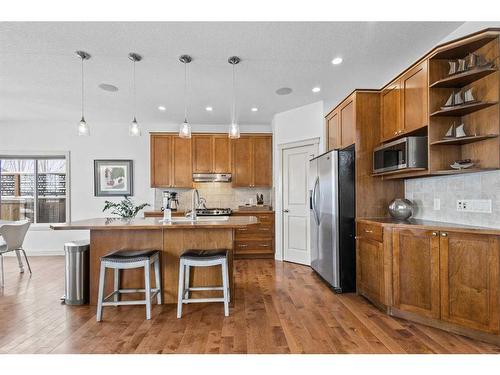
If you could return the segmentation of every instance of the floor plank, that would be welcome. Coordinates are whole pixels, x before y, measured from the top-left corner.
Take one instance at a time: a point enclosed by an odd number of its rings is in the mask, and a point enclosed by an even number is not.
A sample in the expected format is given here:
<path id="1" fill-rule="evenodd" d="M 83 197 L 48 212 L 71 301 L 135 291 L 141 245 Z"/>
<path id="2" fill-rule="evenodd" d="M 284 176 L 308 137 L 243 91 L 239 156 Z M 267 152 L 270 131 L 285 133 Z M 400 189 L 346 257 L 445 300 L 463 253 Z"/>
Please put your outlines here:
<path id="1" fill-rule="evenodd" d="M 104 308 L 104 322 L 95 322 L 95 306 L 66 306 L 58 300 L 63 293 L 64 263 L 63 257 L 32 257 L 31 261 L 34 274 L 18 274 L 15 258 L 5 258 L 6 284 L 0 292 L 0 353 L 281 353 L 500 353 L 500 347 L 385 315 L 364 299 L 354 294 L 337 295 L 309 267 L 271 260 L 235 260 L 235 302 L 228 317 L 223 317 L 223 304 L 192 304 L 184 307 L 183 319 L 177 319 L 175 305 L 153 305 L 152 320 L 145 320 L 144 306 L 127 306 Z"/>

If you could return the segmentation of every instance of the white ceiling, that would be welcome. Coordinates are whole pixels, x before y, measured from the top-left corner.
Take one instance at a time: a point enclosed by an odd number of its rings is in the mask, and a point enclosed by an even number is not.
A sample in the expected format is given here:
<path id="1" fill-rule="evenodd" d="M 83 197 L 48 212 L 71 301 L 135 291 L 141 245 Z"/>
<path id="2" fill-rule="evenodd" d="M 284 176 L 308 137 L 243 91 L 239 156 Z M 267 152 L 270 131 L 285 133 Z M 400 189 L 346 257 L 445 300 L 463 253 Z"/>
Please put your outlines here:
<path id="1" fill-rule="evenodd" d="M 237 23 L 211 22 L 118 22 L 84 23 L 80 22 L 0 23 L 0 126 L 30 121 L 78 122 L 80 107 L 80 63 L 73 51 L 82 49 L 93 55 L 86 65 L 87 121 L 129 122 L 132 118 L 131 91 L 132 64 L 126 56 L 132 51 L 142 54 L 144 58 L 137 66 L 138 108 L 137 117 L 140 123 L 157 124 L 182 121 L 183 115 L 183 67 L 177 56 L 187 53 L 193 56 L 191 66 L 190 122 L 200 124 L 225 124 L 230 120 L 231 83 L 231 68 L 227 61 L 228 56 L 237 55 L 243 59 L 237 67 L 237 111 L 240 124 L 269 124 L 276 113 L 324 99 L 327 108 L 341 99 L 354 88 L 378 88 L 457 28 L 462 22 L 344 22 L 253 22 Z M 103 91 L 97 87 L 101 82 L 119 86 L 117 93 Z M 276 96 L 275 90 L 284 86 L 293 88 L 293 94 L 286 96 Z M 340 66 L 332 66 L 331 59 L 339 55 L 345 60 Z M 311 88 L 320 85 L 321 92 L 313 95 Z M 168 111 L 158 112 L 157 105 L 165 105 Z M 204 111 L 207 104 L 215 108 L 212 113 Z M 258 113 L 249 111 L 252 106 L 259 107 Z"/>

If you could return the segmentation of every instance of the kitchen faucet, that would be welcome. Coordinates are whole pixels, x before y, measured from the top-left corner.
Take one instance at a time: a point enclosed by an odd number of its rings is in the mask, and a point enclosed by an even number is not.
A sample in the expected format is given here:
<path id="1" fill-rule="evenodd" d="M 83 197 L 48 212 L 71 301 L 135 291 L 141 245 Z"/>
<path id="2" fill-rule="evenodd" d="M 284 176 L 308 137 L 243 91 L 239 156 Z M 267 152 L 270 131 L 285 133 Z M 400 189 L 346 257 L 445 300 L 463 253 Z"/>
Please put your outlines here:
<path id="1" fill-rule="evenodd" d="M 196 210 L 198 207 L 200 203 L 200 198 L 199 193 L 197 189 L 193 189 L 192 196 L 192 209 L 190 213 L 189 214 L 192 220 L 196 220 L 197 219 L 197 215 Z"/>

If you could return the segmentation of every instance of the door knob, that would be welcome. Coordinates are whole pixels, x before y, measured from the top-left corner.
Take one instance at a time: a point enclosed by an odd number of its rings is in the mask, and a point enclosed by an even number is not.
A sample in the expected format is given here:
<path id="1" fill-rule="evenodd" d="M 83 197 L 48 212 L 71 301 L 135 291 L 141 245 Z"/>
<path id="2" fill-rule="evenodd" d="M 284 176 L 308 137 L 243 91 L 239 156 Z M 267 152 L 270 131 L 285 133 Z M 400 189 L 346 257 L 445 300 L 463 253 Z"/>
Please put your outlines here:
<path id="1" fill-rule="evenodd" d="M 437 236 L 437 232 L 432 232 L 432 236 L 435 236 L 433 237 Z"/>
<path id="2" fill-rule="evenodd" d="M 442 238 L 443 237 L 447 237 L 448 234 L 446 233 L 441 233 Z"/>
<path id="3" fill-rule="evenodd" d="M 288 213 L 290 211 L 288 209 L 284 209 L 283 211 L 284 213 Z"/>

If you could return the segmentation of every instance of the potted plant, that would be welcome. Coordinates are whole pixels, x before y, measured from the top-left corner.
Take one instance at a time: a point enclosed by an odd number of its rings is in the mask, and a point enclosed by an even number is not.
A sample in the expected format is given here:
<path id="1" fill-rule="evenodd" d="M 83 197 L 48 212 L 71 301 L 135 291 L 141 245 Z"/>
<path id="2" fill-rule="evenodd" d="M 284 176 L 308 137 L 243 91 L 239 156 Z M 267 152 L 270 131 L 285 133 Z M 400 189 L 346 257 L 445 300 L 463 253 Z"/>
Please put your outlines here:
<path id="1" fill-rule="evenodd" d="M 111 214 L 120 216 L 122 218 L 130 219 L 136 217 L 140 210 L 151 205 L 147 203 L 140 204 L 136 207 L 130 197 L 124 196 L 124 199 L 118 203 L 105 200 L 105 205 L 103 211 L 111 210 Z"/>

